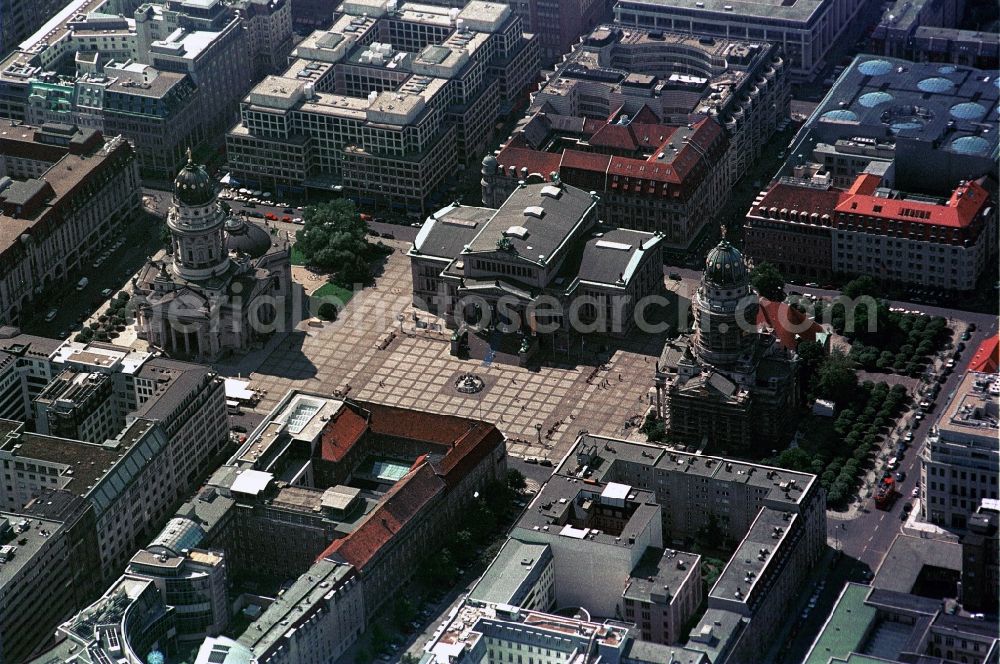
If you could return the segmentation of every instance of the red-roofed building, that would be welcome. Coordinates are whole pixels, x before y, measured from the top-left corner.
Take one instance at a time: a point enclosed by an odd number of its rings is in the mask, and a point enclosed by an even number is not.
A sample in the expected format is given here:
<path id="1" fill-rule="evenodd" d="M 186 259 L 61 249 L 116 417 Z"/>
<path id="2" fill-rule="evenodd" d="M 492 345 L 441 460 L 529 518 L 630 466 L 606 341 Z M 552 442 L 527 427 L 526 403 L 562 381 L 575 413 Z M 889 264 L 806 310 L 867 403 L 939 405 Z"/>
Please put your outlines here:
<path id="1" fill-rule="evenodd" d="M 994 335 L 981 343 L 974 354 L 970 362 L 968 369 L 969 372 L 987 373 L 997 373 L 1000 368 L 1000 335 Z"/>
<path id="2" fill-rule="evenodd" d="M 784 348 L 794 351 L 802 341 L 813 341 L 824 338 L 825 331 L 817 322 L 800 311 L 782 302 L 776 302 L 760 297 L 756 323 L 758 327 L 762 327 L 772 332 L 777 340 Z"/>
<path id="3" fill-rule="evenodd" d="M 765 261 L 775 264 L 788 278 L 827 279 L 833 276 L 870 275 L 885 281 L 952 291 L 972 291 L 996 248 L 996 204 L 980 182 L 961 182 L 947 200 L 911 195 L 885 188 L 879 175 L 864 173 L 845 191 L 806 182 L 778 181 L 747 213 L 745 233 L 747 254 L 757 263 Z"/>
<path id="4" fill-rule="evenodd" d="M 485 206 L 500 207 L 521 180 L 529 183 L 550 181 L 554 172 L 563 182 L 601 195 L 600 218 L 612 226 L 664 234 L 666 246 L 681 250 L 693 244 L 707 224 L 716 220 L 718 210 L 728 197 L 726 160 L 729 142 L 722 127 L 712 118 L 692 115 L 690 124 L 666 125 L 646 106 L 634 118 L 621 114 L 604 121 L 571 122 L 569 117 L 540 112 L 533 116 L 495 157 L 483 162 L 483 200 Z"/>
<path id="5" fill-rule="evenodd" d="M 425 460 L 422 464 L 412 469 L 394 485 L 381 503 L 347 536 L 336 540 L 321 554 L 321 558 L 352 565 L 361 575 L 365 600 L 366 615 L 371 616 L 411 575 L 428 553 L 428 548 L 424 545 L 442 535 L 445 526 L 449 521 L 447 512 L 442 505 L 446 491 L 444 480 L 435 473 L 431 464 Z"/>

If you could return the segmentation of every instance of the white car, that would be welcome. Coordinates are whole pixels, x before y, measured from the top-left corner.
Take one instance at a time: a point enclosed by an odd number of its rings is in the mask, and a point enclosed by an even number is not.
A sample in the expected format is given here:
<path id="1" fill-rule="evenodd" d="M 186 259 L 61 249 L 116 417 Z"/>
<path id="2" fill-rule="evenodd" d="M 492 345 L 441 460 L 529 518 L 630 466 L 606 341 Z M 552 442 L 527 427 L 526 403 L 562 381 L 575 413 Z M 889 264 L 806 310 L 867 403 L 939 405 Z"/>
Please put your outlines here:
<path id="1" fill-rule="evenodd" d="M 54 320 L 58 314 L 58 310 L 52 307 L 46 314 L 44 318 L 45 322 L 50 322 Z"/>

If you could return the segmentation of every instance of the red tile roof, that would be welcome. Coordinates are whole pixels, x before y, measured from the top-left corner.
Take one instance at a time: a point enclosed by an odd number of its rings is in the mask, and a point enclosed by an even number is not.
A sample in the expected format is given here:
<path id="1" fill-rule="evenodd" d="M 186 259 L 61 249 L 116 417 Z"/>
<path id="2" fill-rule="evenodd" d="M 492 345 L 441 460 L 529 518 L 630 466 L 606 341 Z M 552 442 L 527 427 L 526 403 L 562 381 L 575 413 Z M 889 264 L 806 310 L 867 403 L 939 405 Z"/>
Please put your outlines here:
<path id="1" fill-rule="evenodd" d="M 503 434 L 492 424 L 480 422 L 470 429 L 457 440 L 454 446 L 445 456 L 438 465 L 438 472 L 442 474 L 449 487 L 453 487 L 476 468 L 483 460 L 504 444 Z"/>
<path id="2" fill-rule="evenodd" d="M 816 213 L 820 215 L 826 214 L 832 216 L 837 206 L 845 195 L 843 191 L 835 188 L 821 189 L 785 183 L 778 183 L 770 188 L 756 207 L 759 215 L 766 216 L 767 209 L 774 207 L 778 209 L 794 210 L 801 212 Z"/>
<path id="3" fill-rule="evenodd" d="M 482 424 L 478 421 L 460 417 L 413 410 L 368 402 L 358 402 L 360 406 L 370 412 L 370 426 L 372 433 L 448 446 L 458 440 L 477 424 Z"/>
<path id="4" fill-rule="evenodd" d="M 590 171 L 605 174 L 607 171 L 612 158 L 610 155 L 592 153 L 569 149 L 564 151 L 561 164 L 562 167 Z"/>
<path id="5" fill-rule="evenodd" d="M 345 562 L 362 571 L 406 524 L 437 496 L 445 490 L 445 482 L 436 475 L 430 464 L 426 462 L 411 470 L 391 488 L 381 503 L 347 536 L 334 541 L 319 557 Z"/>
<path id="6" fill-rule="evenodd" d="M 836 208 L 837 212 L 875 218 L 956 228 L 964 228 L 970 225 L 984 206 L 988 204 L 988 194 L 982 186 L 975 182 L 969 182 L 959 185 L 945 205 L 904 198 L 887 198 L 874 195 L 875 189 L 880 181 L 877 176 L 868 174 L 859 176 L 845 197 Z"/>
<path id="7" fill-rule="evenodd" d="M 770 328 L 781 345 L 790 350 L 795 350 L 801 341 L 815 341 L 817 334 L 821 334 L 824 330 L 817 322 L 796 309 L 782 302 L 775 302 L 762 297 L 759 300 L 759 305 L 756 323 Z"/>
<path id="8" fill-rule="evenodd" d="M 521 168 L 526 166 L 528 174 L 538 173 L 547 179 L 550 172 L 559 170 L 561 155 L 557 153 L 544 152 L 522 147 L 504 147 L 496 158 L 499 164 L 508 172 L 511 166 L 515 166 L 519 178 Z"/>
<path id="9" fill-rule="evenodd" d="M 323 429 L 320 435 L 320 456 L 324 461 L 340 462 L 366 432 L 368 425 L 367 420 L 345 404 L 332 418 Z"/>
<path id="10" fill-rule="evenodd" d="M 997 373 L 1000 368 L 1000 335 L 995 335 L 983 341 L 977 349 L 970 362 L 968 369 L 970 372 L 993 373 Z"/>

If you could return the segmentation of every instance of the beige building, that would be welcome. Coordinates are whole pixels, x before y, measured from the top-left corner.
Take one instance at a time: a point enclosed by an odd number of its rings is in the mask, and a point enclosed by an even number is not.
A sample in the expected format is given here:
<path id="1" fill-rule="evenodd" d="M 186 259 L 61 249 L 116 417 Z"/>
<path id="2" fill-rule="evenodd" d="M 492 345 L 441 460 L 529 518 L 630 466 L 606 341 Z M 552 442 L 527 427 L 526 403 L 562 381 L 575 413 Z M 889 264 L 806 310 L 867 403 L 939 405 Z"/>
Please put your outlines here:
<path id="1" fill-rule="evenodd" d="M 0 116 L 40 124 L 44 122 L 75 124 L 113 135 L 122 134 L 134 144 L 143 176 L 167 180 L 183 162 L 185 148 L 219 137 L 238 118 L 238 104 L 255 79 L 283 64 L 291 45 L 290 3 L 285 0 L 242 0 L 230 4 L 219 0 L 167 0 L 141 3 L 122 0 L 71 0 L 65 8 L 0 62 Z"/>
<path id="2" fill-rule="evenodd" d="M 343 13 L 329 31 L 315 31 L 296 46 L 284 75 L 267 77 L 243 100 L 240 123 L 227 134 L 227 150 L 233 176 L 242 184 L 275 191 L 343 190 L 360 204 L 424 215 L 430 196 L 462 166 L 476 163 L 493 138 L 494 121 L 508 112 L 515 97 L 531 83 L 538 69 L 538 47 L 533 35 L 523 34 L 521 24 L 506 4 L 474 0 L 462 9 L 371 0 L 358 0 L 342 4 Z"/>
<path id="3" fill-rule="evenodd" d="M 735 34 L 719 39 L 698 38 L 687 30 L 675 31 L 616 23 L 603 25 L 584 37 L 533 96 L 529 112 L 605 121 L 615 115 L 619 124 L 630 125 L 646 106 L 662 125 L 676 127 L 676 136 L 662 126 L 645 138 L 638 126 L 640 145 L 619 145 L 624 148 L 670 153 L 693 141 L 703 153 L 708 147 L 705 142 L 682 131 L 692 123 L 692 116 L 709 116 L 722 126 L 729 140 L 725 158 L 727 168 L 719 169 L 713 161 L 705 173 L 689 165 L 677 169 L 687 199 L 702 180 L 711 183 L 714 175 L 722 178 L 717 186 L 707 186 L 711 197 L 724 202 L 729 190 L 757 160 L 778 125 L 789 116 L 791 95 L 789 67 L 785 54 L 771 43 Z M 597 145 L 587 152 L 606 153 L 623 139 L 616 135 L 610 145 Z M 533 131 L 525 127 L 526 137 L 530 144 Z M 710 207 L 722 204 L 709 200 L 702 203 Z M 611 168 L 608 175 L 626 175 Z M 651 168 L 667 156 L 651 162 Z"/>
<path id="4" fill-rule="evenodd" d="M 20 324 L 29 308 L 36 314 L 46 306 L 40 297 L 50 286 L 67 280 L 137 215 L 140 205 L 139 172 L 134 150 L 121 136 L 106 141 L 99 132 L 60 124 L 50 124 L 37 127 L 0 121 L 0 225 L 4 229 L 0 239 L 0 324 Z"/>
<path id="5" fill-rule="evenodd" d="M 969 520 L 984 499 L 997 499 L 1000 462 L 996 444 L 1000 414 L 1000 380 L 997 375 L 970 372 L 964 378 L 938 419 L 922 450 L 920 476 L 920 516 L 924 520 L 937 525 L 962 532 L 966 530 Z"/>

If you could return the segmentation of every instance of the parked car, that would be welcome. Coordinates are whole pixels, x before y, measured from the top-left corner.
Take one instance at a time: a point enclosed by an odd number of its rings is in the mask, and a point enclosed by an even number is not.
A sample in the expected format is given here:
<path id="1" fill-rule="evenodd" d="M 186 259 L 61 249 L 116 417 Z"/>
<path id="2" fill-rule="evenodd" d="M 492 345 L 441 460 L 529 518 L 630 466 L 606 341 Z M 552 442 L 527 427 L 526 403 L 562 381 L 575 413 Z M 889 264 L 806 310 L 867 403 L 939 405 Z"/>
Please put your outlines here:
<path id="1" fill-rule="evenodd" d="M 58 314 L 58 310 L 55 308 L 51 308 L 46 314 L 44 318 L 45 322 L 50 322 L 54 320 Z"/>
<path id="2" fill-rule="evenodd" d="M 284 213 L 290 215 L 294 213 L 295 211 L 294 209 L 289 207 L 285 207 L 283 210 Z"/>
<path id="3" fill-rule="evenodd" d="M 109 288 L 104 288 L 100 293 L 101 297 L 106 298 L 110 297 L 113 293 L 113 289 Z"/>
<path id="4" fill-rule="evenodd" d="M 914 487 L 911 492 L 911 496 L 915 498 L 920 496 L 919 495 L 919 487 Z"/>
<path id="5" fill-rule="evenodd" d="M 679 273 L 675 272 L 670 272 L 668 276 L 671 280 L 675 280 L 679 281 L 681 280 L 681 276 Z"/>
<path id="6" fill-rule="evenodd" d="M 904 440 L 908 443 L 913 441 L 914 439 L 914 434 L 911 432 L 907 432 L 905 436 L 904 435 Z"/>
<path id="7" fill-rule="evenodd" d="M 894 476 L 897 482 L 901 483 L 905 481 L 906 477 L 906 472 L 904 471 L 897 471 Z"/>

